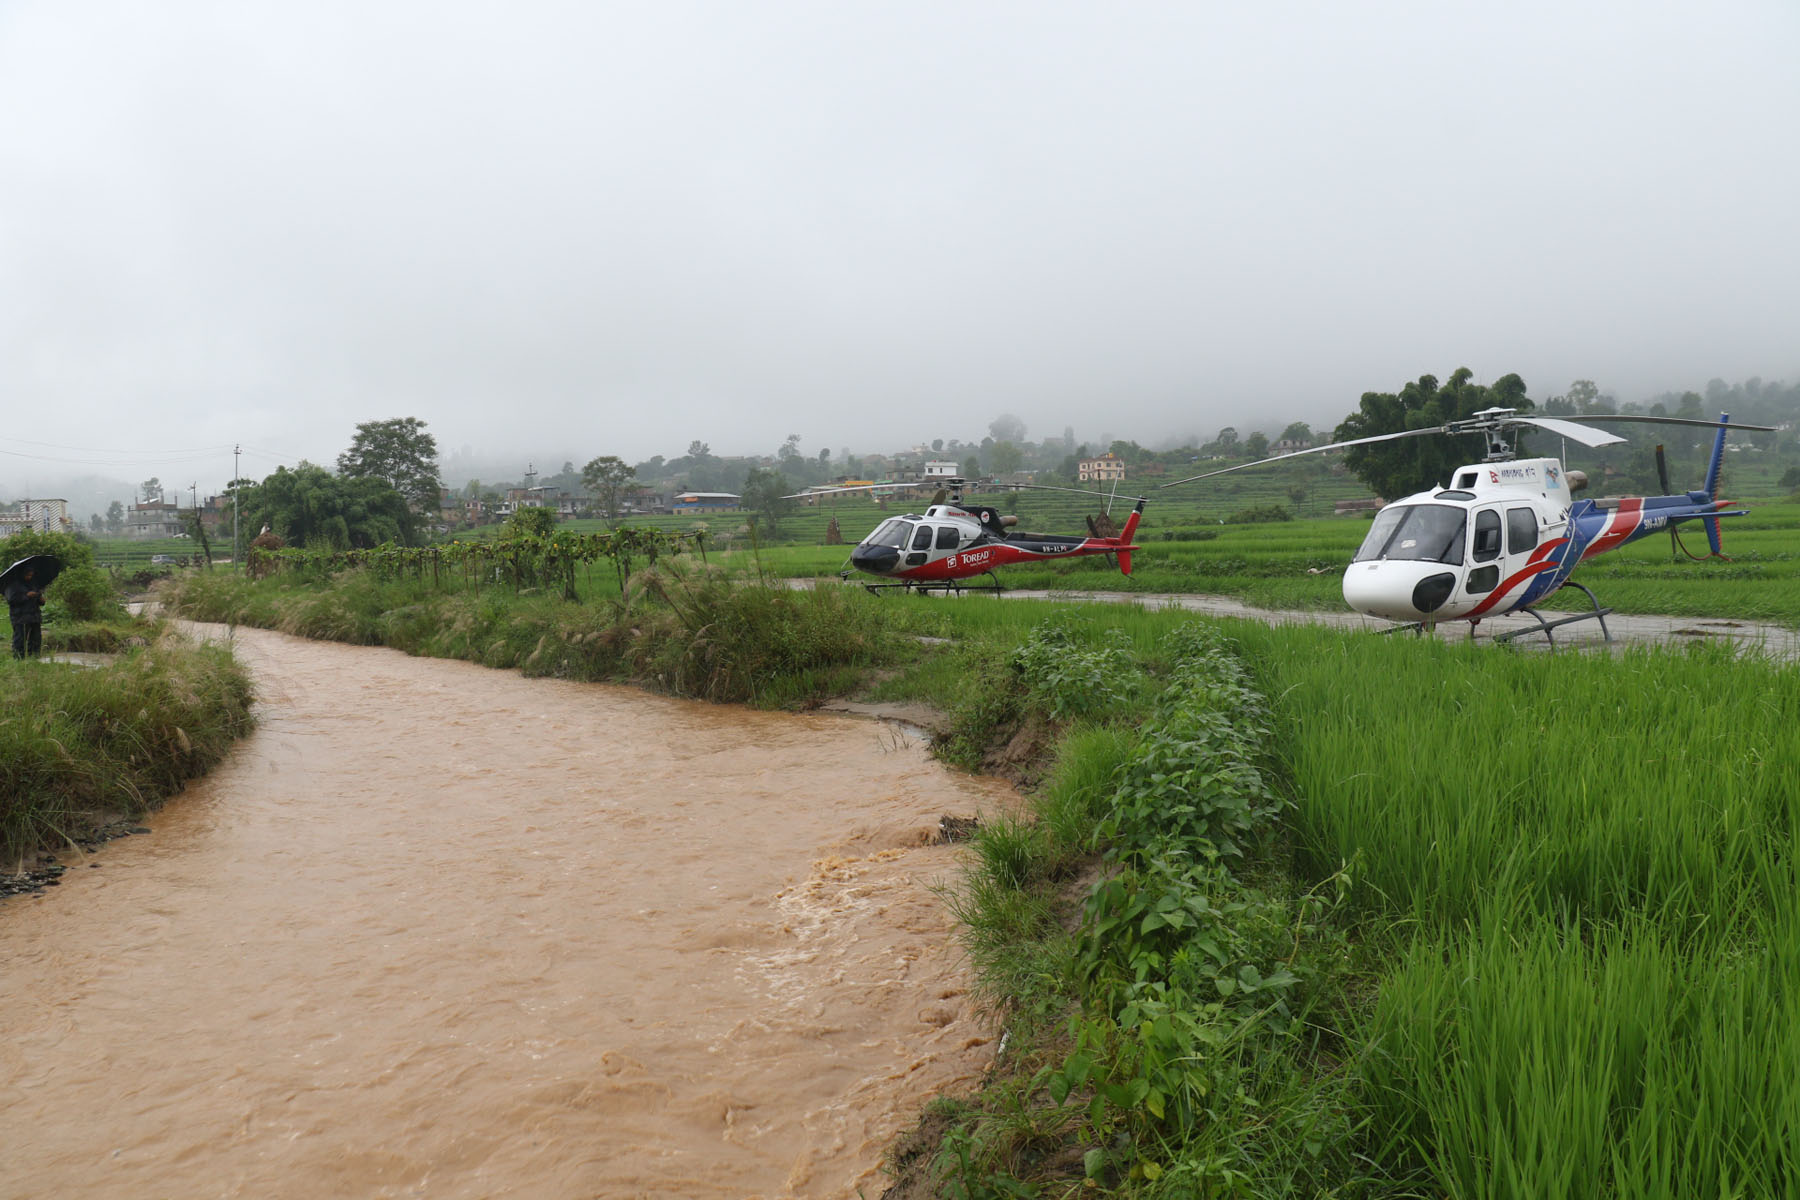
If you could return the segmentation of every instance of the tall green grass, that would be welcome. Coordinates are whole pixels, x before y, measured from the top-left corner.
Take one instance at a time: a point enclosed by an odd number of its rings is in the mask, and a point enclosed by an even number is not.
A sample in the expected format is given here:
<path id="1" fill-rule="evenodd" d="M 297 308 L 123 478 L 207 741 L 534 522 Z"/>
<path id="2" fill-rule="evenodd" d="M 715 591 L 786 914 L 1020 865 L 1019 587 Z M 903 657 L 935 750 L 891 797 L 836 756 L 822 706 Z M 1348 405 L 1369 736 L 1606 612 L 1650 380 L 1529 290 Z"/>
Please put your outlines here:
<path id="1" fill-rule="evenodd" d="M 1800 671 L 1756 658 L 1738 659 L 1725 647 L 1634 649 L 1615 656 L 1495 654 L 1493 647 L 1293 629 L 1270 633 L 1245 628 L 1241 638 L 1281 700 L 1279 747 L 1299 799 L 1293 827 L 1306 870 L 1320 873 L 1359 856 L 1370 904 L 1439 926 L 1472 919 L 1492 894 L 1526 899 L 1542 910 L 1602 919 L 1640 911 L 1682 927 L 1718 926 L 1749 904 L 1765 907 L 1763 867 L 1787 853 L 1796 826 L 1796 779 L 1800 779 Z"/>
<path id="2" fill-rule="evenodd" d="M 1385 1162 L 1396 1189 L 1466 1197 L 1788 1195 L 1800 1188 L 1800 1089 L 1793 1077 L 1800 893 L 1793 856 L 1800 818 L 1799 668 L 1710 648 L 1629 651 L 1621 656 L 1518 656 L 1480 647 L 1241 627 L 1242 642 L 1277 702 L 1277 743 L 1297 799 L 1292 818 L 1299 872 L 1309 878 L 1353 862 L 1361 934 L 1386 962 L 1369 987 L 1374 1002 L 1348 1028 L 1359 1098 L 1369 1111 L 1367 1153 Z"/>
<path id="3" fill-rule="evenodd" d="M 1358 1077 L 1394 1177 L 1436 1194 L 1465 1197 L 1775 1197 L 1800 1192 L 1800 1076 L 1792 1069 L 1800 1052 L 1800 944 L 1789 918 L 1701 951 L 1649 918 L 1633 917 L 1582 930 L 1496 905 L 1474 929 L 1421 936 L 1383 978 L 1363 1035 Z"/>
<path id="4" fill-rule="evenodd" d="M 635 681 L 704 699 L 781 706 L 842 692 L 866 669 L 889 661 L 900 651 L 891 618 L 873 597 L 844 590 L 798 590 L 767 584 L 694 563 L 668 562 L 636 572 L 627 591 L 578 604 L 548 592 L 518 594 L 502 589 L 444 591 L 423 580 L 383 580 L 366 571 L 348 571 L 323 582 L 278 577 L 257 581 L 223 573 L 194 573 L 164 585 L 160 593 L 171 610 L 193 619 L 253 625 L 305 636 L 358 644 L 389 646 L 417 655 L 466 659 L 496 668 L 517 668 L 528 674 L 590 680 Z"/>
<path id="5" fill-rule="evenodd" d="M 213 766 L 250 726 L 251 684 L 225 647 L 191 645 L 166 637 L 95 668 L 77 668 L 49 662 L 0 662 L 0 685 L 8 699 L 0 714 L 0 855 L 8 856 L 82 834 L 97 813 L 137 816 Z"/>

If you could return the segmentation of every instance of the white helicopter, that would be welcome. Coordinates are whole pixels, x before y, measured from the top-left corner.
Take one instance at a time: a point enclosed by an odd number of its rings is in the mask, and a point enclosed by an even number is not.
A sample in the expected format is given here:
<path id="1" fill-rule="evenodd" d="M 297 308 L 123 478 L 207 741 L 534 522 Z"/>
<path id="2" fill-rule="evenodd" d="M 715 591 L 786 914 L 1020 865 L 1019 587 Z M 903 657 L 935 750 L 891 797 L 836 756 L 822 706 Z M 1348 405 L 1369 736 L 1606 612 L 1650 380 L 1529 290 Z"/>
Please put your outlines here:
<path id="1" fill-rule="evenodd" d="M 1729 415 L 1711 421 L 1649 416 L 1538 417 L 1494 407 L 1448 424 L 1344 441 L 1207 472 L 1162 486 L 1174 487 L 1234 471 L 1336 449 L 1418 436 L 1484 434 L 1489 450 L 1485 461 L 1457 468 L 1448 484 L 1391 502 L 1378 513 L 1342 579 L 1345 602 L 1356 611 L 1420 629 L 1448 621 L 1469 621 L 1473 627 L 1486 617 L 1521 611 L 1535 617 L 1548 640 L 1554 627 L 1597 618 L 1609 641 L 1602 608 L 1592 591 L 1569 577 L 1578 565 L 1602 553 L 1687 520 L 1702 520 L 1713 555 L 1721 554 L 1719 518 L 1745 514 L 1717 498 Z M 1705 482 L 1695 491 L 1651 497 L 1574 498 L 1588 484 L 1584 472 L 1566 470 L 1557 458 L 1516 459 L 1505 434 L 1524 429 L 1544 430 L 1594 448 L 1627 440 L 1583 423 L 1587 420 L 1697 426 L 1717 429 Z M 1547 621 L 1532 607 L 1567 584 L 1587 593 L 1594 610 Z M 1668 487 L 1660 446 L 1657 459 L 1665 491 Z M 1768 432 L 1767 426 L 1735 425 L 1730 428 Z"/>

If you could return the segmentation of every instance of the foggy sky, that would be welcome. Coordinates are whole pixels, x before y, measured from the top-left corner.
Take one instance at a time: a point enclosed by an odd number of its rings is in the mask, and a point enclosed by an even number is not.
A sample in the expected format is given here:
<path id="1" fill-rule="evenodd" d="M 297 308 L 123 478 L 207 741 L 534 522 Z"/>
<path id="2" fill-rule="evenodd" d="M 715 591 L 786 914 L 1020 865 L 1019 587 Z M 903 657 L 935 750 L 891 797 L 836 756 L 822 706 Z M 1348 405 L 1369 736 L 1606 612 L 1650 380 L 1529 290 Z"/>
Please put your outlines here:
<path id="1" fill-rule="evenodd" d="M 567 3 L 0 0 L 0 495 L 62 473 L 225 481 L 236 441 L 252 477 L 303 456 L 330 465 L 360 420 L 424 418 L 446 453 L 674 456 L 701 437 L 718 453 L 769 453 L 794 432 L 803 451 L 879 451 L 937 437 L 980 440 L 995 415 L 1017 413 L 1037 440 L 1072 425 L 1083 439 L 1337 423 L 1362 394 L 1467 365 L 1482 381 L 1518 371 L 1539 401 L 1586 377 L 1625 401 L 1723 378 L 1800 376 L 1800 239 L 1795 236 L 1800 7 L 1784 0 L 1689 3 L 984 3 L 979 0 Z"/>

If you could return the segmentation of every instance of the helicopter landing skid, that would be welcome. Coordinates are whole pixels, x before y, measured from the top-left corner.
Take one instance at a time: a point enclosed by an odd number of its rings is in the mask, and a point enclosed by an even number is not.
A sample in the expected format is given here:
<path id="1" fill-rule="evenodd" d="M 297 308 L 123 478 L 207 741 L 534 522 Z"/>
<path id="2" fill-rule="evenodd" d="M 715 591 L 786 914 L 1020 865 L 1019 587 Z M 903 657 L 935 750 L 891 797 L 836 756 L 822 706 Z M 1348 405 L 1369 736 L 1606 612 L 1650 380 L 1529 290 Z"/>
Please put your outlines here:
<path id="1" fill-rule="evenodd" d="M 1551 629 L 1586 620 L 1598 620 L 1606 641 L 1610 643 L 1612 639 L 1604 618 L 1615 610 L 1602 608 L 1591 590 L 1579 582 L 1569 580 L 1562 586 L 1573 586 L 1585 593 L 1593 604 L 1593 611 L 1568 615 L 1548 621 L 1531 607 L 1518 610 L 1536 619 L 1539 626 L 1494 635 L 1493 642 L 1505 643 L 1526 636 L 1542 632 L 1553 649 L 1556 645 Z M 1384 635 L 1409 631 L 1421 637 L 1428 625 L 1424 622 L 1414 622 L 1390 627 L 1379 632 Z M 1472 641 L 1475 629 L 1471 624 L 1470 635 Z"/>
<path id="2" fill-rule="evenodd" d="M 1509 642 L 1520 637 L 1542 632 L 1551 646 L 1555 645 L 1552 629 L 1580 621 L 1593 620 L 1599 621 L 1605 640 L 1610 643 L 1612 639 L 1604 617 L 1613 612 L 1611 608 L 1602 608 L 1593 592 L 1584 585 L 1569 579 L 1563 586 L 1574 586 L 1587 595 L 1593 606 L 1593 611 L 1570 615 L 1547 621 L 1531 607 L 1518 610 L 1528 614 L 1539 622 L 1540 628 L 1534 629 L 1530 628 L 1497 635 L 1492 639 L 1496 642 Z"/>
<path id="3" fill-rule="evenodd" d="M 985 577 L 993 580 L 992 585 L 966 586 L 959 580 L 929 581 L 905 581 L 894 583 L 863 583 L 864 587 L 873 595 L 880 595 L 885 591 L 896 589 L 924 594 L 936 591 L 960 595 L 966 592 L 989 593 L 998 594 L 1007 590 L 990 571 Z"/>

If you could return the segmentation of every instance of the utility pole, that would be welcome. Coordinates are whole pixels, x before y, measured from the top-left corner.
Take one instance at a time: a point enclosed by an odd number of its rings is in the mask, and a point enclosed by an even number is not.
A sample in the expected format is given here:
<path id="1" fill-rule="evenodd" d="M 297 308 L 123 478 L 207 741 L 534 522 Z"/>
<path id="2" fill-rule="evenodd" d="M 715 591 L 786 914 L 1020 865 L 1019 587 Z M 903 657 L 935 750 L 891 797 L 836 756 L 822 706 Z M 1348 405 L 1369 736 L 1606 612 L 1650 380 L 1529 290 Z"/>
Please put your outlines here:
<path id="1" fill-rule="evenodd" d="M 233 525 L 234 539 L 232 564 L 234 572 L 239 569 L 240 557 L 240 510 L 239 505 L 241 488 L 240 479 L 239 457 L 241 453 L 241 445 L 234 443 L 234 465 L 232 486 L 234 517 Z"/>

